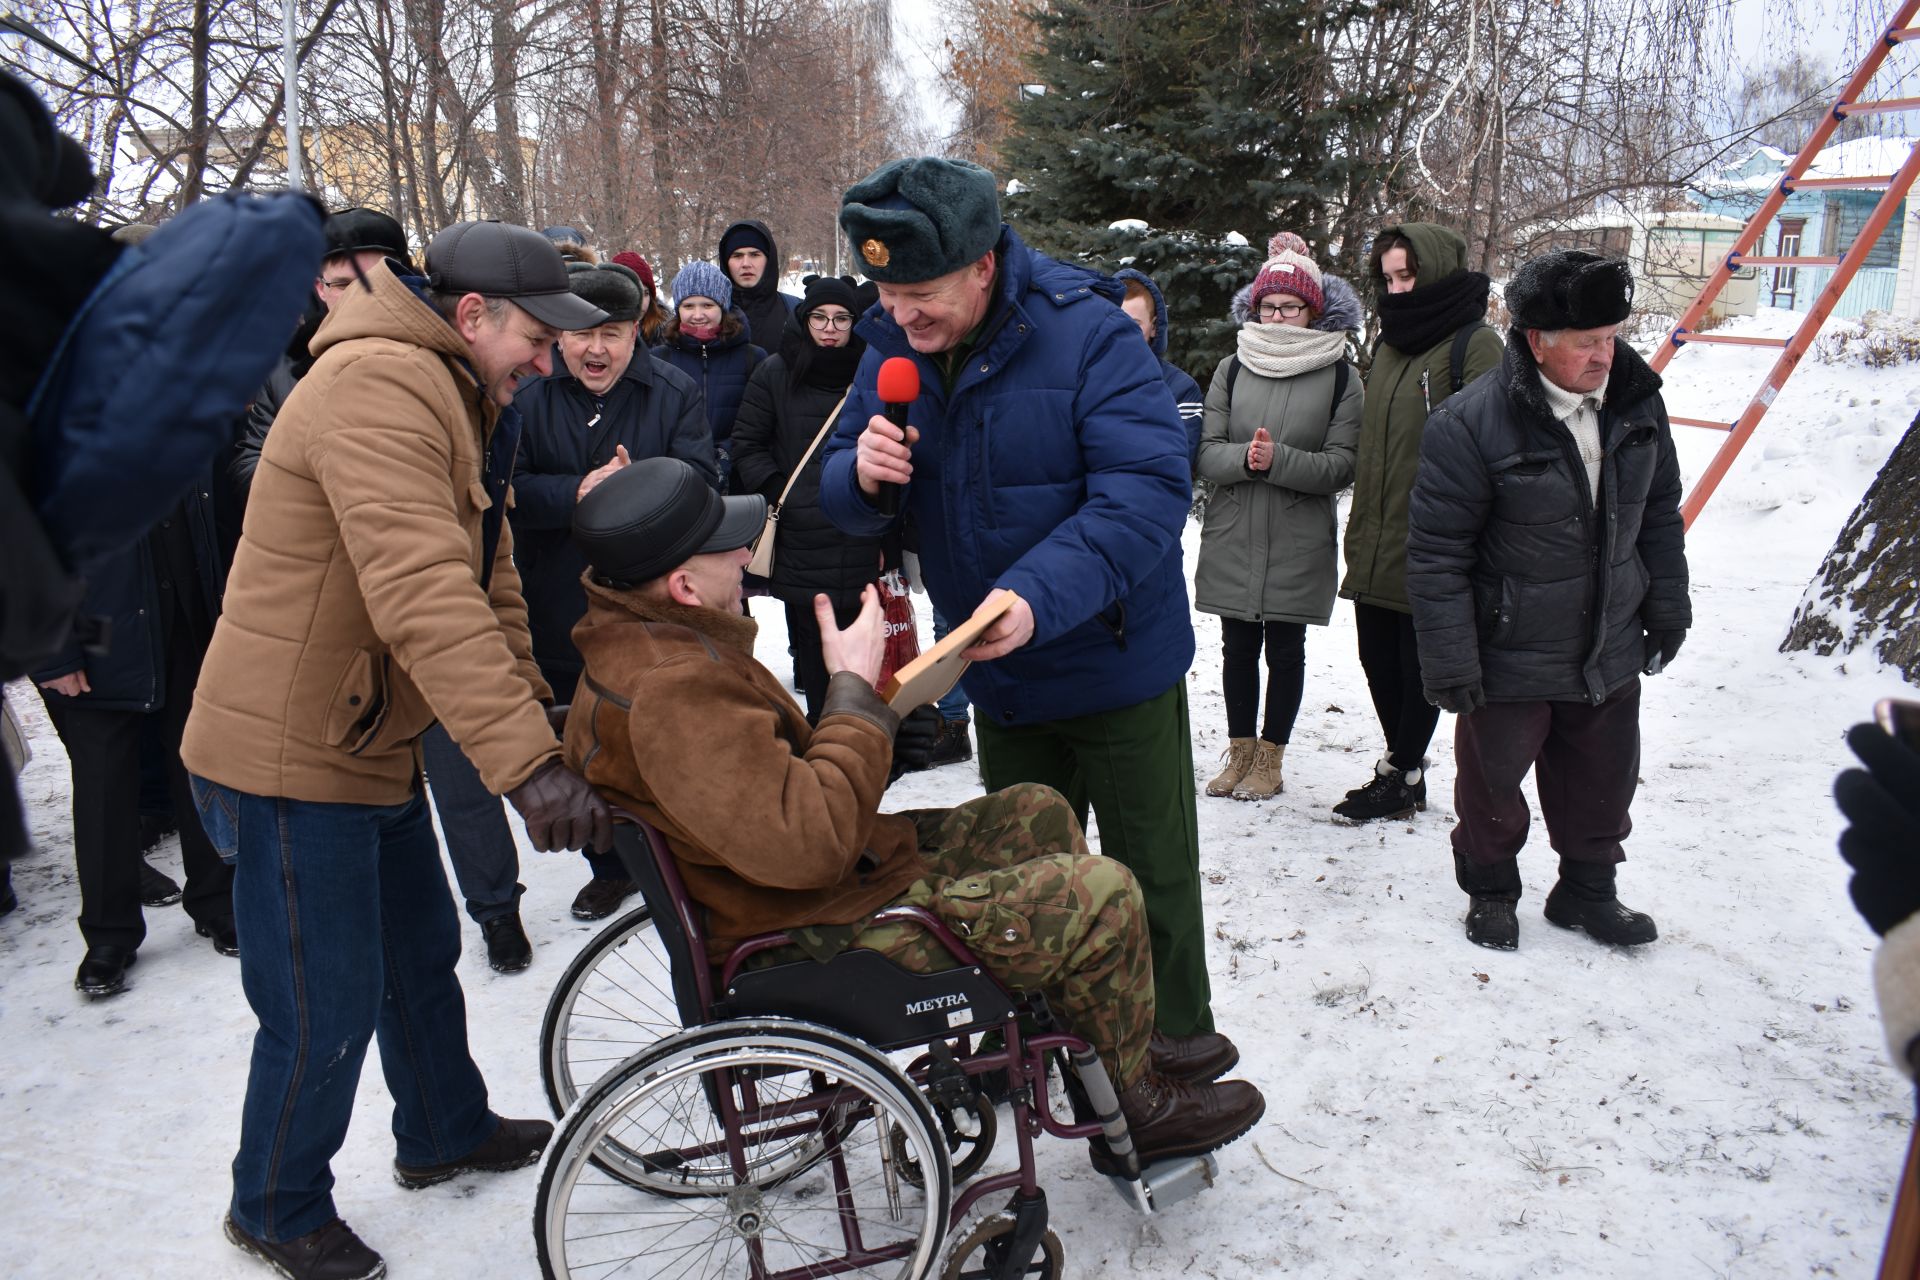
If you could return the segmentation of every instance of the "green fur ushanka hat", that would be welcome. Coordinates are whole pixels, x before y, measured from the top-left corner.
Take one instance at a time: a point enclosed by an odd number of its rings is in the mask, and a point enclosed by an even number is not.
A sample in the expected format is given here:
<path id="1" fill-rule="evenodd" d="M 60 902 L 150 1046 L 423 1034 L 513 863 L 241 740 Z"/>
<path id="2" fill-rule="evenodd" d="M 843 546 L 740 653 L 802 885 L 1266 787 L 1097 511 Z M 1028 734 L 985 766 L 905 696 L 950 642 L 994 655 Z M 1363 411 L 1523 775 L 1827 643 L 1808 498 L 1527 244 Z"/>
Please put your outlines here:
<path id="1" fill-rule="evenodd" d="M 997 244 L 1003 231 L 995 179 L 987 169 L 969 162 L 935 157 L 911 157 L 890 162 L 848 189 L 842 197 L 840 224 L 869 279 L 886 284 L 916 284 L 955 272 L 987 255 Z"/>

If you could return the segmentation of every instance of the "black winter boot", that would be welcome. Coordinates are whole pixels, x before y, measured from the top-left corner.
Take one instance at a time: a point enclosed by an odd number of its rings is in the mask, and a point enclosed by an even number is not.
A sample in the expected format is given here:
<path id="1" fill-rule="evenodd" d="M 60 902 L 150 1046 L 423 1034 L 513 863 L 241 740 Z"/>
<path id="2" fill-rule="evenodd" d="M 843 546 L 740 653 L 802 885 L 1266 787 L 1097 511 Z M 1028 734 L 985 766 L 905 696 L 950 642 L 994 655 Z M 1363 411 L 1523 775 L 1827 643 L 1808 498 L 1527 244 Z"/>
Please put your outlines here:
<path id="1" fill-rule="evenodd" d="M 1492 864 L 1476 864 L 1457 852 L 1454 856 L 1457 883 L 1470 896 L 1470 906 L 1464 922 L 1466 936 L 1473 944 L 1492 949 L 1515 951 L 1518 945 L 1517 905 L 1522 888 L 1516 861 L 1512 859 Z"/>
<path id="2" fill-rule="evenodd" d="M 1336 819 L 1355 825 L 1375 820 L 1404 818 L 1427 808 L 1424 768 L 1399 770 L 1384 758 L 1376 764 L 1375 777 L 1364 787 L 1348 793 L 1345 799 L 1332 809 Z"/>
<path id="3" fill-rule="evenodd" d="M 1561 859 L 1560 879 L 1545 901 L 1544 914 L 1550 922 L 1563 927 L 1584 930 L 1597 941 L 1616 946 L 1643 945 L 1658 938 L 1656 923 L 1649 915 L 1629 909 L 1615 896 L 1616 869 L 1613 864 Z"/>

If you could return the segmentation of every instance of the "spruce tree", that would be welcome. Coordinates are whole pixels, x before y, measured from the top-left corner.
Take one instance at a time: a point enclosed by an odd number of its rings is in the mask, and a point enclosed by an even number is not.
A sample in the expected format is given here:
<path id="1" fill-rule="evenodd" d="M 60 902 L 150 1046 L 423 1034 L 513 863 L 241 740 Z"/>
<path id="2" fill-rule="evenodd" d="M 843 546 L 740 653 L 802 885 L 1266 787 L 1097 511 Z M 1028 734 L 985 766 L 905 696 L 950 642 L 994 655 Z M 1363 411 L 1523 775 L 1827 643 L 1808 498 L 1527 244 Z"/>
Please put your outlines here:
<path id="1" fill-rule="evenodd" d="M 1206 387 L 1215 365 L 1233 350 L 1232 294 L 1258 272 L 1270 233 L 1286 228 L 1301 235 L 1335 274 L 1348 275 L 1365 246 L 1347 245 L 1333 261 L 1328 256 L 1329 201 L 1365 166 L 1385 177 L 1387 157 L 1355 154 L 1342 139 L 1368 129 L 1394 106 L 1393 90 L 1377 85 L 1340 83 L 1327 49 L 1337 32 L 1384 0 L 1058 0 L 1037 14 L 1042 44 L 1031 60 L 1034 84 L 1016 110 L 1014 130 L 1005 145 L 1008 216 L 1025 239 L 1043 252 L 1110 271 L 1129 265 L 1152 275 L 1165 293 L 1171 320 L 1169 357 Z"/>

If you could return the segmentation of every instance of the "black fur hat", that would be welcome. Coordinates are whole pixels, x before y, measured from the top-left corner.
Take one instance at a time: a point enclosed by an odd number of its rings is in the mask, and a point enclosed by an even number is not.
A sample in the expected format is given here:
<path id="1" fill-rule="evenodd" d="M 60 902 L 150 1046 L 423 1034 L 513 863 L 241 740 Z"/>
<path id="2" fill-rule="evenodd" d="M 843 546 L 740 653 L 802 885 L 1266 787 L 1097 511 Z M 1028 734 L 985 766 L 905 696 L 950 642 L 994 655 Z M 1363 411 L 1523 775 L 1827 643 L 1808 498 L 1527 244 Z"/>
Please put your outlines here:
<path id="1" fill-rule="evenodd" d="M 1624 321 L 1630 315 L 1635 287 L 1631 270 L 1625 262 L 1582 250 L 1558 250 L 1533 258 L 1517 268 L 1506 288 L 1504 297 L 1515 329 L 1559 330 L 1600 328 Z"/>
<path id="2" fill-rule="evenodd" d="M 645 296 L 640 278 L 636 272 L 622 264 L 611 263 L 591 264 L 577 262 L 568 264 L 568 282 L 570 291 L 606 313 L 607 322 L 632 321 L 639 319 Z"/>

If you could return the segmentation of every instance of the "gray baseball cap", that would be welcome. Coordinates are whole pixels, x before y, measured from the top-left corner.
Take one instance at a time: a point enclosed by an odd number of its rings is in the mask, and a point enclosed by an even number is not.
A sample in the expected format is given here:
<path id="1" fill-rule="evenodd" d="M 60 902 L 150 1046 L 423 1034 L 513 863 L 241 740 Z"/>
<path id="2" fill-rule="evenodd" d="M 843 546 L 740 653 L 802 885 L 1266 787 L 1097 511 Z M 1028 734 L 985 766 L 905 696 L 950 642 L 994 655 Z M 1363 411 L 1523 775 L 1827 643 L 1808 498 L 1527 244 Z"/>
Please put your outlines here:
<path id="1" fill-rule="evenodd" d="M 538 231 L 495 221 L 459 222 L 439 232 L 427 245 L 426 260 L 430 288 L 443 293 L 475 293 L 509 299 L 538 320 L 564 331 L 592 328 L 608 320 L 605 313 L 571 291 L 565 262 L 553 244 Z"/>

